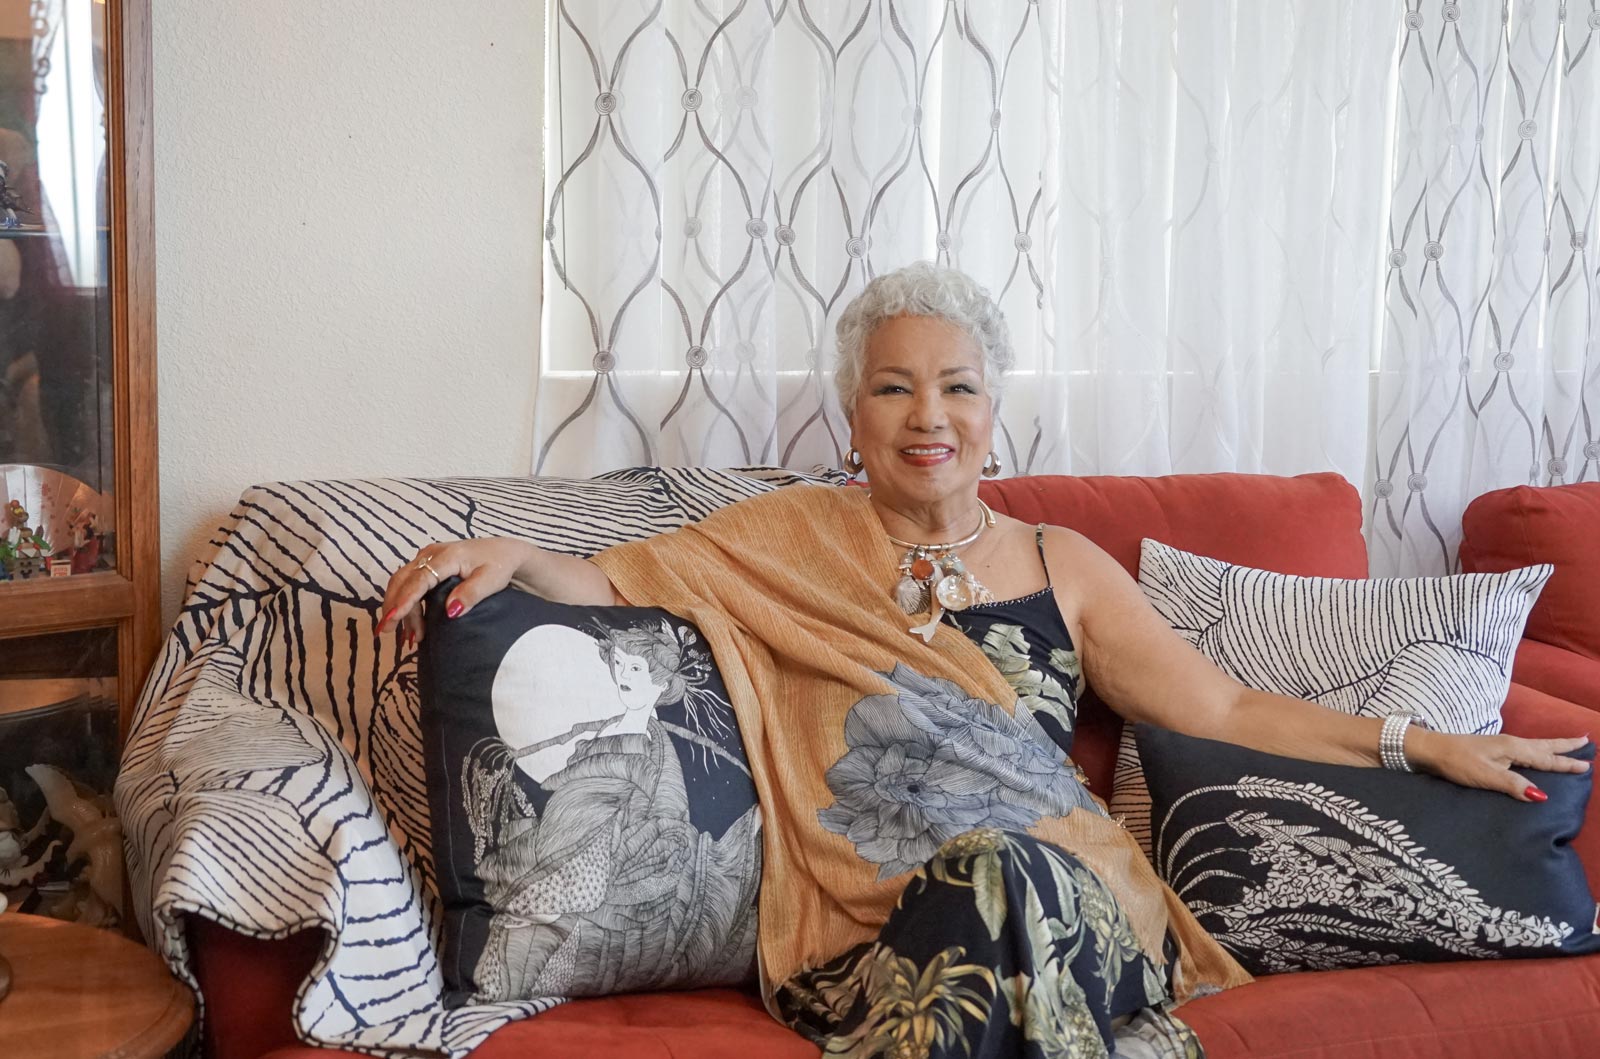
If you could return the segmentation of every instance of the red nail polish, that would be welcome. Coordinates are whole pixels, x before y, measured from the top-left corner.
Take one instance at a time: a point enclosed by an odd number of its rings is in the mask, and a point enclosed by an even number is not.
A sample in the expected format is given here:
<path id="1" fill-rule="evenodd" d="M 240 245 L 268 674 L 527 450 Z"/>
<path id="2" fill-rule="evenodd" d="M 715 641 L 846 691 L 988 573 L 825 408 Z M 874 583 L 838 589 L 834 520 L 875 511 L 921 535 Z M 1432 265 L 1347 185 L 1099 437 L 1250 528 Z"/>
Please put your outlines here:
<path id="1" fill-rule="evenodd" d="M 378 624 L 376 630 L 376 634 L 382 634 L 385 628 L 393 618 L 398 609 L 393 607 L 387 614 L 385 614 Z"/>
<path id="2" fill-rule="evenodd" d="M 1548 796 L 1541 790 L 1538 787 L 1530 785 L 1525 791 L 1525 795 L 1530 801 L 1541 803 L 1548 801 Z"/>
<path id="3" fill-rule="evenodd" d="M 447 617 L 452 619 L 458 617 L 464 610 L 463 604 L 458 600 L 452 600 L 448 605 L 446 611 Z"/>
<path id="4" fill-rule="evenodd" d="M 415 641 L 415 632 L 408 632 L 406 636 L 406 643 L 408 650 L 414 647 Z"/>

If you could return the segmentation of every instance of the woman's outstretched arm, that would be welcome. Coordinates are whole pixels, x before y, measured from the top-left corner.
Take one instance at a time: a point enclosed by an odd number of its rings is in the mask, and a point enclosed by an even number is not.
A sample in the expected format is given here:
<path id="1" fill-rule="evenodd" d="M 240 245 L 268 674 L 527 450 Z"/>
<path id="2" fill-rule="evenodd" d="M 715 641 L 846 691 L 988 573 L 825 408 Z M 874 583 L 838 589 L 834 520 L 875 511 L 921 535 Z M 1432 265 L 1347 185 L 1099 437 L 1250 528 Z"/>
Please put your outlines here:
<path id="1" fill-rule="evenodd" d="M 393 573 L 387 585 L 376 631 L 381 634 L 387 627 L 404 627 L 405 635 L 419 642 L 424 634 L 420 600 L 441 581 L 457 575 L 463 579 L 448 596 L 446 616 L 455 618 L 514 581 L 534 593 L 552 601 L 578 605 L 601 606 L 620 605 L 624 603 L 603 571 L 587 559 L 546 551 L 526 541 L 513 538 L 485 538 L 427 545 L 412 561 Z"/>
<path id="2" fill-rule="evenodd" d="M 1069 600 L 1063 600 L 1064 615 L 1077 634 L 1084 673 L 1101 698 L 1127 720 L 1146 722 L 1196 737 L 1225 741 L 1276 755 L 1343 765 L 1378 766 L 1381 720 L 1348 715 L 1307 701 L 1246 688 L 1220 670 L 1166 624 L 1145 599 L 1133 578 L 1110 556 L 1079 534 L 1060 529 L 1047 535 L 1047 557 L 1072 587 Z M 1499 791 L 1524 801 L 1543 800 L 1537 788 L 1514 770 L 1521 767 L 1557 772 L 1586 772 L 1588 764 L 1559 755 L 1585 745 L 1587 737 L 1533 740 L 1510 736 L 1452 735 L 1411 726 L 1406 732 L 1404 750 L 1412 765 L 1463 785 Z"/>

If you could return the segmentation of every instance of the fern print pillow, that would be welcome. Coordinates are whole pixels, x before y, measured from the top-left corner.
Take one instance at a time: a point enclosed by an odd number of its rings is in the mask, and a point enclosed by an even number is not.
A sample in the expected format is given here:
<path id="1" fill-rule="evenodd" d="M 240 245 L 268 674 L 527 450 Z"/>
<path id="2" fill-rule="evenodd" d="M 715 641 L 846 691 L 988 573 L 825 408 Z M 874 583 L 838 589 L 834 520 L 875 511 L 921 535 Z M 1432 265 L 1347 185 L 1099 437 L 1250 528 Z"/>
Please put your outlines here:
<path id="1" fill-rule="evenodd" d="M 1595 901 L 1580 858 L 1570 844 L 1582 825 L 1592 786 L 1591 774 L 1528 773 L 1550 800 L 1537 806 L 1426 775 L 1304 762 L 1138 724 L 1135 739 L 1151 780 L 1154 867 L 1208 931 L 1254 975 L 1402 963 L 1581 954 L 1600 950 Z M 1593 762 L 1596 746 L 1592 743 L 1568 756 Z"/>
<path id="2" fill-rule="evenodd" d="M 1381 718 L 1397 712 L 1413 712 L 1429 727 L 1443 732 L 1493 734 L 1501 729 L 1500 711 L 1509 690 L 1513 658 L 1530 610 L 1554 568 L 1546 564 L 1499 573 L 1401 579 L 1340 579 L 1293 576 L 1231 564 L 1144 539 L 1138 580 L 1147 600 L 1169 625 L 1217 666 L 1247 687 L 1311 701 L 1348 714 Z M 1118 752 L 1111 810 L 1150 854 L 1150 800 L 1133 733 L 1125 728 Z"/>

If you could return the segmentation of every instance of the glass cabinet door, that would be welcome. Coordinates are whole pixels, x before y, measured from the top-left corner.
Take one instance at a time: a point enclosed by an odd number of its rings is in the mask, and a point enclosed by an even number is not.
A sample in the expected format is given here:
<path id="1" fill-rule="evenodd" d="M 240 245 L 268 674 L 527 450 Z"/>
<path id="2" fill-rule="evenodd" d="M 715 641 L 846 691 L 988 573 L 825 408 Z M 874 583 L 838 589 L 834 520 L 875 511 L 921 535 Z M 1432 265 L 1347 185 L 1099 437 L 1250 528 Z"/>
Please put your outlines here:
<path id="1" fill-rule="evenodd" d="M 101 926 L 117 925 L 122 915 L 121 837 L 111 805 L 111 791 L 117 768 L 117 632 L 112 627 L 0 641 L 0 895 L 8 909 Z"/>
<path id="2" fill-rule="evenodd" d="M 91 0 L 0 0 L 0 581 L 80 574 L 114 568 L 117 514 L 114 497 L 113 358 L 110 320 L 106 4 Z"/>
<path id="3" fill-rule="evenodd" d="M 149 0 L 0 0 L 0 902 L 17 910 L 98 925 L 125 924 L 120 836 L 111 799 L 122 737 L 160 640 L 155 374 Z"/>

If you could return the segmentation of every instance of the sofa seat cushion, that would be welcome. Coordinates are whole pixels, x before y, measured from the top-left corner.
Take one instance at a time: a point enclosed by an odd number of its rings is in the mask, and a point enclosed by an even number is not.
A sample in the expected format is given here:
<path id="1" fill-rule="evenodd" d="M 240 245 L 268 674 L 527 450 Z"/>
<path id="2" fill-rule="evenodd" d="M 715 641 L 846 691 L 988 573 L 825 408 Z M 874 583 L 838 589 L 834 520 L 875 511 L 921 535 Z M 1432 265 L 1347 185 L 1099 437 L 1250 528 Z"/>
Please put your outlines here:
<path id="1" fill-rule="evenodd" d="M 1537 563 L 1554 563 L 1556 570 L 1529 617 L 1526 634 L 1530 638 L 1600 660 L 1600 550 L 1594 546 L 1600 521 L 1600 481 L 1553 487 L 1520 486 L 1491 492 L 1475 499 L 1463 514 L 1463 540 L 1459 551 L 1463 570 L 1470 572 L 1496 572 Z"/>
<path id="2" fill-rule="evenodd" d="M 1513 681 L 1600 712 L 1600 660 L 1532 639 L 1523 639 L 1518 647 L 1513 666 Z"/>
<path id="3" fill-rule="evenodd" d="M 1197 1030 L 1209 1059 L 1500 1059 L 1506 1056 L 1583 1056 L 1600 1034 L 1600 955 L 1574 959 L 1422 965 L 1276 976 L 1183 1006 L 1180 1014 Z M 476 1059 L 817 1059 L 818 1049 L 770 1019 L 753 995 L 735 990 L 709 989 L 678 993 L 633 994 L 573 1001 L 532 1019 L 503 1026 L 471 1055 Z M 355 1054 L 294 1045 L 269 1052 L 263 1059 L 356 1059 Z"/>
<path id="4" fill-rule="evenodd" d="M 473 1059 L 754 1059 L 818 1059 L 818 1048 L 769 1017 L 754 994 L 734 989 L 705 989 L 692 991 L 627 994 L 572 1001 L 532 1018 L 503 1026 L 471 1053 Z M 357 1059 L 356 1054 L 293 1045 L 273 1050 L 261 1059 Z"/>
<path id="5" fill-rule="evenodd" d="M 1209 1059 L 1503 1059 L 1509 1056 L 1589 1056 L 1600 1033 L 1600 955 L 1577 958 L 1428 964 L 1284 975 L 1260 979 L 1245 988 L 1191 1002 L 1178 1012 L 1197 1031 Z"/>

